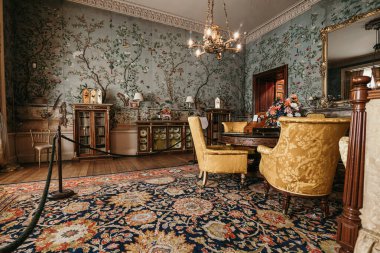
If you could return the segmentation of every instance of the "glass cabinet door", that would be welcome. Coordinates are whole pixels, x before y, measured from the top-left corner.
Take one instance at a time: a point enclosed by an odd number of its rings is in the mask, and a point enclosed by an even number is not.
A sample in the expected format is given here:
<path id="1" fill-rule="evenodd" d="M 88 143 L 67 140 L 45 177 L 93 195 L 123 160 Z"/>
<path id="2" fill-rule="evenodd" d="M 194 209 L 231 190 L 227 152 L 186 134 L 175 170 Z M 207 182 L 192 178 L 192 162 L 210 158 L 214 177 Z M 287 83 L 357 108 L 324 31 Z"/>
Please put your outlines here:
<path id="1" fill-rule="evenodd" d="M 170 146 L 172 150 L 177 149 L 182 149 L 182 141 L 181 143 L 182 135 L 182 127 L 180 126 L 172 126 L 168 127 L 168 132 L 169 144 L 169 148 Z"/>
<path id="2" fill-rule="evenodd" d="M 105 112 L 94 112 L 94 119 L 95 123 L 94 127 L 95 133 L 95 144 L 94 148 L 104 151 L 108 151 L 106 149 L 106 141 L 105 126 L 106 128 Z M 102 154 L 102 152 L 96 151 L 94 151 L 96 155 L 97 154 Z"/>
<path id="3" fill-rule="evenodd" d="M 167 148 L 167 134 L 166 132 L 167 128 L 165 127 L 155 127 L 151 128 L 153 129 L 153 151 L 155 151 L 162 150 Z"/>
<path id="4" fill-rule="evenodd" d="M 185 142 L 185 148 L 187 149 L 191 149 L 193 146 L 191 134 L 190 128 L 191 127 L 187 126 L 186 126 L 185 130 L 186 128 L 185 135 L 186 135 Z"/>
<path id="5" fill-rule="evenodd" d="M 91 139 L 90 122 L 90 112 L 86 112 L 82 111 L 78 112 L 79 120 L 79 124 L 78 128 L 79 132 L 79 141 L 82 145 L 79 146 L 79 153 L 82 154 L 91 154 L 91 150 L 87 147 L 90 147 L 91 143 Z"/>

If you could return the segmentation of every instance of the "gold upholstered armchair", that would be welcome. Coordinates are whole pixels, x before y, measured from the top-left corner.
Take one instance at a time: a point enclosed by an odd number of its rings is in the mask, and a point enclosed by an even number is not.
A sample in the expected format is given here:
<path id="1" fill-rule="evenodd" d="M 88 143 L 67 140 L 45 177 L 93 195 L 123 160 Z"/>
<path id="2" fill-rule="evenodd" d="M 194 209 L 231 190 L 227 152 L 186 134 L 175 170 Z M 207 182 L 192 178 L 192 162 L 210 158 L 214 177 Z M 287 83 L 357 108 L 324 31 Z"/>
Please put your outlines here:
<path id="1" fill-rule="evenodd" d="M 224 127 L 224 132 L 229 133 L 244 133 L 244 129 L 248 124 L 248 122 L 244 122 L 246 121 L 242 122 L 222 122 L 222 123 Z"/>
<path id="2" fill-rule="evenodd" d="M 279 140 L 277 144 L 273 149 L 263 146 L 258 146 L 258 152 L 262 155 L 259 167 L 261 173 L 264 177 L 266 181 L 266 196 L 271 187 L 283 193 L 282 204 L 283 212 L 287 214 L 291 196 L 308 197 L 317 197 L 322 198 L 321 205 L 326 217 L 329 212 L 327 198 L 332 190 L 333 182 L 339 158 L 339 140 L 346 132 L 349 127 L 350 118 L 302 118 L 282 117 L 278 120 L 281 122 L 281 132 Z"/>
<path id="3" fill-rule="evenodd" d="M 229 146 L 206 146 L 200 120 L 199 117 L 189 117 L 188 120 L 194 145 L 199 167 L 200 171 L 199 178 L 203 177 L 203 186 L 205 186 L 207 182 L 207 173 L 237 173 L 241 174 L 242 183 L 244 182 L 245 176 L 247 173 L 247 161 L 248 151 L 242 150 L 236 150 Z"/>

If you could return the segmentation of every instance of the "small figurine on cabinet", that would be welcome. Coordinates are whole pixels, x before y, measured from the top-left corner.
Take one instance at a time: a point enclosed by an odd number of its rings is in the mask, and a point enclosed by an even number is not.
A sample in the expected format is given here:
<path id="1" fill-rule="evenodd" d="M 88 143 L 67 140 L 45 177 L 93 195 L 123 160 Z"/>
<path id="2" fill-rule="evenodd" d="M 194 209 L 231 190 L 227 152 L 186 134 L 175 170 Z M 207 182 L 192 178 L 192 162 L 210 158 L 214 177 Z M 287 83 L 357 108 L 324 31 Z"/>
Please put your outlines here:
<path id="1" fill-rule="evenodd" d="M 102 104 L 102 90 L 101 89 L 97 89 L 97 102 L 95 103 L 99 104 Z"/>
<path id="2" fill-rule="evenodd" d="M 85 87 L 82 91 L 82 102 L 85 104 L 89 104 L 90 102 L 90 91 L 86 88 Z"/>
<path id="3" fill-rule="evenodd" d="M 221 107 L 221 101 L 219 97 L 218 96 L 215 100 L 215 107 L 216 109 L 220 109 Z"/>
<path id="4" fill-rule="evenodd" d="M 95 104 L 97 101 L 97 91 L 98 90 L 94 89 L 92 90 L 91 91 L 90 103 L 92 104 Z"/>

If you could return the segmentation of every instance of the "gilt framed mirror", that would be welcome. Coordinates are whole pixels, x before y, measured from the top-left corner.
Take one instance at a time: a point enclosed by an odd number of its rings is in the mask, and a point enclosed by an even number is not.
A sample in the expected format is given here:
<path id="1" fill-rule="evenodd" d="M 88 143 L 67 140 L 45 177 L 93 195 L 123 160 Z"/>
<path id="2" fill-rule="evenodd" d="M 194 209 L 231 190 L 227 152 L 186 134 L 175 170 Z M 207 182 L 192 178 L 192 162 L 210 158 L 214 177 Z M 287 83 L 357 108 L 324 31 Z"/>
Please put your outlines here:
<path id="1" fill-rule="evenodd" d="M 347 105 L 350 98 L 350 91 L 352 87 L 352 77 L 360 75 L 366 75 L 372 77 L 372 69 L 379 68 L 380 72 L 380 53 L 375 54 L 374 47 L 377 35 L 376 30 L 372 29 L 366 29 L 366 24 L 371 21 L 380 18 L 380 8 L 373 11 L 355 16 L 343 22 L 323 28 L 320 34 L 322 42 L 322 60 L 321 65 L 322 87 L 322 95 L 334 101 L 336 105 Z M 367 86 L 371 87 L 375 85 L 373 77 L 371 83 Z"/>

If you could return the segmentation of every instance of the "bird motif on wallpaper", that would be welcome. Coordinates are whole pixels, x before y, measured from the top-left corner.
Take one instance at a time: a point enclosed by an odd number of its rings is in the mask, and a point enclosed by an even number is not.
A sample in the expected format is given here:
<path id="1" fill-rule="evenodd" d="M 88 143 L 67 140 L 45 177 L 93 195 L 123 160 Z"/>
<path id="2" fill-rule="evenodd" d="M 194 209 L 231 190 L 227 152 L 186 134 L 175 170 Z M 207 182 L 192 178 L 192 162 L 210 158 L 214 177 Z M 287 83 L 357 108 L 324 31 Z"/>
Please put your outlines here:
<path id="1" fill-rule="evenodd" d="M 129 98 L 128 96 L 123 94 L 119 92 L 118 94 L 117 92 L 117 97 L 123 102 L 124 106 L 124 107 L 128 107 L 129 105 Z"/>

